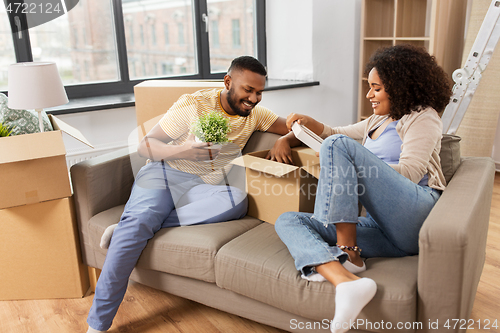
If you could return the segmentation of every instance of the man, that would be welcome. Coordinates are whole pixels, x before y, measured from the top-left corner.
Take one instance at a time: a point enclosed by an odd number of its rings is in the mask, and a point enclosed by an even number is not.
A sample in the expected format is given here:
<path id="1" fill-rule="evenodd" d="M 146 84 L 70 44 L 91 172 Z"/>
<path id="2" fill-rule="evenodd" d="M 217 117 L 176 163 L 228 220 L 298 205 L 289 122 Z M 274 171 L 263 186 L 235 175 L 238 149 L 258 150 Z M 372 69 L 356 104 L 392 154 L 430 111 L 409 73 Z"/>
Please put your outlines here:
<path id="1" fill-rule="evenodd" d="M 89 332 L 104 332 L 109 329 L 125 293 L 130 275 L 146 243 L 160 228 L 228 221 L 244 217 L 248 208 L 245 191 L 228 184 L 227 177 L 230 170 L 230 161 L 239 154 L 254 131 L 266 131 L 283 135 L 269 154 L 268 159 L 291 163 L 290 147 L 299 143 L 287 130 L 285 120 L 264 107 L 256 106 L 261 100 L 267 74 L 263 65 L 252 57 L 244 56 L 233 60 L 224 81 L 224 90 L 209 89 L 181 96 L 178 100 L 144 138 L 139 145 L 138 151 L 141 156 L 149 158 L 150 162 L 140 170 L 136 178 L 131 194 L 119 223 L 107 229 L 100 246 L 109 247 L 104 265 L 96 287 L 93 303 L 88 316 Z M 198 143 L 189 132 L 191 123 L 199 116 L 214 110 L 221 113 L 229 119 L 231 130 L 227 138 L 233 143 L 223 147 L 220 151 L 207 149 L 212 143 Z"/>

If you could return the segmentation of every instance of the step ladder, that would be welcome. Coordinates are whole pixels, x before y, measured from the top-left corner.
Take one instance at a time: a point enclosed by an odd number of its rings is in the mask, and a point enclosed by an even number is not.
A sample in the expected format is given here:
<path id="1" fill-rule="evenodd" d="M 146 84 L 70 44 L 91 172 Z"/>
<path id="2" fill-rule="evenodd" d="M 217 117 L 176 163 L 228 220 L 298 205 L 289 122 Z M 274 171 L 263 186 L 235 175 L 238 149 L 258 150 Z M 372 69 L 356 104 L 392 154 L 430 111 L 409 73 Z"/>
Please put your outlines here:
<path id="1" fill-rule="evenodd" d="M 500 37 L 500 1 L 493 0 L 490 5 L 468 57 L 463 68 L 454 71 L 452 77 L 455 83 L 450 101 L 446 107 L 442 116 L 443 128 L 443 133 L 448 134 L 455 134 L 465 114 L 480 81 L 482 76 L 482 72 L 486 69 L 495 48 Z"/>

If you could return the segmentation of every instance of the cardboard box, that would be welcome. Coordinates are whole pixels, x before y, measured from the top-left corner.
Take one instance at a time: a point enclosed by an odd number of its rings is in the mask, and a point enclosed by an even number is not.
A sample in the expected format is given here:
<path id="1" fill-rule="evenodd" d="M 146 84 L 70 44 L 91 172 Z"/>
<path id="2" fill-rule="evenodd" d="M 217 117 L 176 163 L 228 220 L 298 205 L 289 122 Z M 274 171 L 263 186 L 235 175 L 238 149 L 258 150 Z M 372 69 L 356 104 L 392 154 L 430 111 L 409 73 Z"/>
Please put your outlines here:
<path id="1" fill-rule="evenodd" d="M 92 146 L 79 131 L 53 116 L 49 116 L 55 131 L 14 136 L 0 138 L 0 184 L 2 184 L 2 191 L 0 191 L 0 209 L 36 203 L 71 196 L 71 190 L 65 155 L 66 153 L 62 137 L 62 132 L 66 133 L 92 147 Z"/>
<path id="2" fill-rule="evenodd" d="M 2 260 L 2 267 L 0 271 L 0 300 L 40 299 L 57 298 L 74 298 L 81 297 L 85 294 L 89 287 L 87 268 L 81 261 L 81 256 L 74 211 L 73 198 L 71 197 L 0 210 L 0 256 Z"/>
<path id="3" fill-rule="evenodd" d="M 153 128 L 161 118 L 180 97 L 184 94 L 193 93 L 199 90 L 216 88 L 223 89 L 224 85 L 222 80 L 218 81 L 170 80 L 148 80 L 134 86 L 134 93 L 136 101 L 136 107 L 137 125 L 139 129 L 139 140 Z"/>
<path id="4" fill-rule="evenodd" d="M 317 179 L 320 171 L 319 158 L 315 156 L 315 152 L 311 148 L 300 147 L 292 149 L 292 157 L 295 165 L 289 165 L 265 159 L 268 150 L 251 153 L 240 157 L 234 160 L 233 164 L 246 167 L 246 186 L 249 202 L 248 215 L 273 224 L 281 214 L 290 211 L 313 212 L 317 185 Z"/>

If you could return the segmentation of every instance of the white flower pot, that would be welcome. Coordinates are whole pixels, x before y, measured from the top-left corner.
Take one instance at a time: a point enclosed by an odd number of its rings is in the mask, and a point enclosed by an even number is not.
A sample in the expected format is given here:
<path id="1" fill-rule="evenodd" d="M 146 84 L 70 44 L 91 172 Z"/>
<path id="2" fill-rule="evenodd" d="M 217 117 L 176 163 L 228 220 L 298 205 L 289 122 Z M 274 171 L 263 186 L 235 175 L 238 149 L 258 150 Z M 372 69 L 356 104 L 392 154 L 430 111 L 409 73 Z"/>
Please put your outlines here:
<path id="1" fill-rule="evenodd" d="M 213 145 L 206 147 L 202 147 L 205 149 L 221 149 L 223 147 L 223 143 L 216 143 L 212 144 Z M 195 142 L 201 143 L 204 142 L 197 137 L 195 137 Z"/>

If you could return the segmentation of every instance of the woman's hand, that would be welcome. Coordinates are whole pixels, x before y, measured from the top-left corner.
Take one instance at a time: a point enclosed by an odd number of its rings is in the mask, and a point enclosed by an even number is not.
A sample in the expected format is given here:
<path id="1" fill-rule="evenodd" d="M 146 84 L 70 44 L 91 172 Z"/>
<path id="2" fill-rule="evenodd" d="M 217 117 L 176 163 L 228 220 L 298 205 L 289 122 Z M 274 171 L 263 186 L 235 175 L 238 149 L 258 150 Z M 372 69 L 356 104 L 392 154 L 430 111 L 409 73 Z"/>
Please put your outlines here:
<path id="1" fill-rule="evenodd" d="M 291 128 L 294 122 L 297 122 L 302 125 L 307 126 L 307 122 L 308 123 L 315 120 L 314 119 L 308 116 L 300 114 L 292 113 L 288 115 L 286 121 L 286 125 L 289 131 L 291 131 Z"/>
<path id="2" fill-rule="evenodd" d="M 300 114 L 292 113 L 287 117 L 286 124 L 286 125 L 289 131 L 290 131 L 292 126 L 294 122 L 297 122 L 302 125 L 306 127 L 318 135 L 320 135 L 323 131 L 324 125 L 313 118 L 309 116 Z"/>

